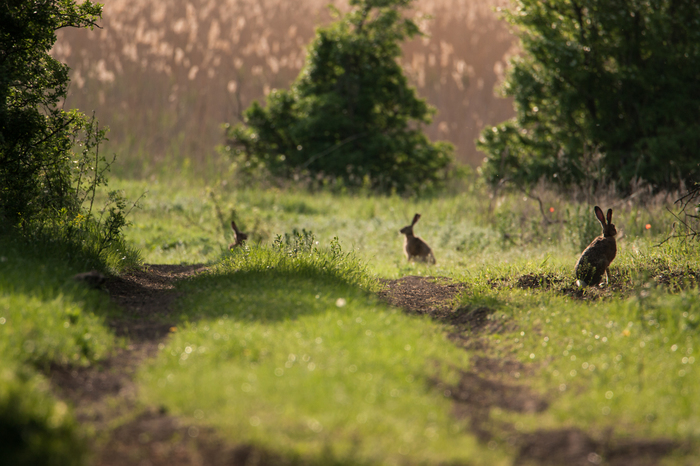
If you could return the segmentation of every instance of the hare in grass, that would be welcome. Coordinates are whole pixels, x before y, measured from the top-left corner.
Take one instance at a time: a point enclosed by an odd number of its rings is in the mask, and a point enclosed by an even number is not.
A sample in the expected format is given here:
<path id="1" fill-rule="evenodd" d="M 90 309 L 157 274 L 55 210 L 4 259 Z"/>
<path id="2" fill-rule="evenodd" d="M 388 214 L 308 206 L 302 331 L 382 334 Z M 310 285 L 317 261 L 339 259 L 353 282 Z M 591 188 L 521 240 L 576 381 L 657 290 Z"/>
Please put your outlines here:
<path id="1" fill-rule="evenodd" d="M 428 262 L 432 264 L 436 263 L 435 258 L 431 249 L 426 242 L 419 237 L 415 236 L 413 232 L 413 227 L 420 218 L 421 214 L 415 214 L 411 225 L 403 227 L 400 231 L 400 233 L 405 235 L 404 246 L 404 251 L 408 261 L 416 260 Z"/>
<path id="2" fill-rule="evenodd" d="M 231 226 L 234 232 L 234 242 L 228 245 L 229 250 L 230 250 L 238 246 L 242 246 L 243 243 L 247 240 L 248 236 L 247 234 L 240 231 L 237 227 L 234 221 L 232 221 Z"/>
<path id="3" fill-rule="evenodd" d="M 575 266 L 576 284 L 581 287 L 598 285 L 601 281 L 604 274 L 606 279 L 606 284 L 609 283 L 609 267 L 616 255 L 616 241 L 615 237 L 617 233 L 615 225 L 611 223 L 612 215 L 612 209 L 608 209 L 606 220 L 600 207 L 595 206 L 595 214 L 602 226 L 603 230 L 602 235 L 596 237 L 582 253 Z"/>

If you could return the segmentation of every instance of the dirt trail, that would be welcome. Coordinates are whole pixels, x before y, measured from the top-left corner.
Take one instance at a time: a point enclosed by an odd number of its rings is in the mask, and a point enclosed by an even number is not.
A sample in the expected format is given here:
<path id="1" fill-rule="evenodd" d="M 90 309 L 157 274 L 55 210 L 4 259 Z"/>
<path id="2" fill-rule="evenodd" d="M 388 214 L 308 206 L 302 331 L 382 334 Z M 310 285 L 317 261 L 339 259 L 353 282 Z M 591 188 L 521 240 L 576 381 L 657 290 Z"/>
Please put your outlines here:
<path id="1" fill-rule="evenodd" d="M 492 310 L 482 307 L 463 307 L 455 309 L 454 300 L 465 288 L 464 284 L 452 282 L 444 278 L 407 276 L 393 281 L 384 281 L 388 288 L 379 294 L 382 299 L 410 313 L 425 315 L 449 325 L 450 338 L 457 344 L 476 353 L 471 370 L 463 373 L 457 386 L 450 386 L 435 381 L 454 401 L 454 415 L 469 419 L 473 433 L 491 448 L 498 448 L 498 442 L 506 442 L 515 453 L 515 465 L 587 466 L 601 464 L 612 466 L 655 466 L 678 445 L 667 439 L 635 439 L 615 440 L 612 430 L 593 436 L 575 428 L 520 433 L 513 425 L 494 425 L 489 419 L 489 411 L 494 408 L 506 411 L 530 413 L 546 411 L 550 402 L 546 396 L 535 393 L 520 380 L 522 376 L 533 370 L 516 361 L 497 360 L 490 357 L 488 334 L 503 331 L 503 326 L 514 325 L 489 319 Z"/>
<path id="2" fill-rule="evenodd" d="M 174 282 L 205 270 L 203 266 L 148 265 L 144 269 L 109 279 L 104 286 L 114 302 L 123 309 L 123 317 L 109 322 L 118 335 L 128 337 L 129 345 L 96 367 L 86 368 L 53 367 L 50 376 L 59 393 L 74 404 L 79 421 L 91 425 L 97 433 L 91 464 L 103 466 L 268 465 L 296 464 L 293 459 L 284 458 L 248 445 L 233 445 L 222 440 L 215 432 L 184 424 L 160 407 L 142 407 L 137 401 L 137 391 L 133 377 L 140 364 L 157 353 L 158 346 L 173 326 L 172 305 L 179 295 L 174 289 Z M 515 465 L 533 464 L 578 466 L 604 463 L 613 466 L 633 465 L 654 466 L 677 445 L 665 440 L 632 440 L 613 443 L 610 432 L 597 439 L 575 429 L 521 433 L 509 425 L 493 425 L 488 413 L 494 408 L 518 412 L 542 412 L 550 405 L 547 398 L 530 390 L 519 379 L 529 369 L 514 361 L 495 360 L 489 357 L 487 333 L 502 330 L 502 324 L 489 319 L 491 312 L 488 308 L 454 308 L 453 302 L 466 285 L 439 278 L 411 276 L 385 281 L 386 289 L 379 293 L 380 298 L 410 313 L 425 315 L 449 325 L 451 337 L 455 343 L 482 355 L 472 359 L 473 365 L 454 387 L 437 380 L 433 383 L 454 400 L 453 415 L 468 419 L 474 434 L 493 449 L 505 441 L 516 455 Z"/>
<path id="3" fill-rule="evenodd" d="M 247 445 L 230 445 L 219 438 L 213 430 L 206 430 L 183 423 L 159 407 L 142 407 L 137 401 L 137 392 L 134 376 L 140 364 L 157 353 L 158 345 L 169 332 L 174 323 L 172 316 L 172 305 L 178 295 L 174 288 L 175 282 L 205 270 L 203 266 L 147 265 L 144 269 L 130 272 L 122 276 L 108 279 L 104 286 L 113 301 L 123 309 L 122 317 L 108 322 L 117 334 L 128 338 L 129 345 L 96 367 L 84 368 L 53 367 L 50 375 L 53 383 L 61 394 L 73 403 L 79 422 L 91 425 L 97 433 L 90 464 L 102 466 L 223 466 L 283 464 L 273 455 Z"/>

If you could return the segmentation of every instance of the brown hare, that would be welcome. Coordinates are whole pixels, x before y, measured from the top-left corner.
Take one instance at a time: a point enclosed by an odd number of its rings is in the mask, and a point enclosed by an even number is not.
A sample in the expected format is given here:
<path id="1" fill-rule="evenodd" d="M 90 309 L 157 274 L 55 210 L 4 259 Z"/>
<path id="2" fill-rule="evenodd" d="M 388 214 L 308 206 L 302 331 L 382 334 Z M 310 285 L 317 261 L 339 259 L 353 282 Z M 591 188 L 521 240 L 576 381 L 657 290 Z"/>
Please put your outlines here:
<path id="1" fill-rule="evenodd" d="M 432 264 L 436 264 L 436 261 L 432 251 L 428 244 L 419 237 L 415 236 L 413 232 L 413 227 L 422 215 L 416 213 L 410 226 L 403 227 L 400 231 L 400 233 L 405 235 L 404 246 L 404 251 L 408 261 L 416 260 L 428 262 Z"/>
<path id="2" fill-rule="evenodd" d="M 615 225 L 611 223 L 612 215 L 612 209 L 608 209 L 607 214 L 607 222 L 600 207 L 595 206 L 595 214 L 602 226 L 603 230 L 602 235 L 596 237 L 582 253 L 575 266 L 576 284 L 581 287 L 598 285 L 601 281 L 604 274 L 606 279 L 606 284 L 609 283 L 609 267 L 616 255 L 616 241 L 615 237 L 617 233 Z"/>
<path id="3" fill-rule="evenodd" d="M 248 236 L 247 234 L 240 231 L 237 227 L 234 221 L 232 221 L 231 226 L 234 232 L 234 242 L 228 245 L 228 249 L 230 250 L 238 246 L 242 246 L 243 243 L 247 240 Z"/>

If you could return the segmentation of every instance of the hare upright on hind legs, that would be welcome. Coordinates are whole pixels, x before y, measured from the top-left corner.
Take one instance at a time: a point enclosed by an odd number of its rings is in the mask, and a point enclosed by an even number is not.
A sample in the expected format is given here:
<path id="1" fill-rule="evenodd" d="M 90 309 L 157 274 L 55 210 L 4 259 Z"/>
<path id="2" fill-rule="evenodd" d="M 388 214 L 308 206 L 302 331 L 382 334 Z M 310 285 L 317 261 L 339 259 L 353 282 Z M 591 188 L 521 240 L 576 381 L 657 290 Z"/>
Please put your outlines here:
<path id="1" fill-rule="evenodd" d="M 611 223 L 612 215 L 612 209 L 608 209 L 606 219 L 601 208 L 595 205 L 595 214 L 602 226 L 603 232 L 600 236 L 596 237 L 582 253 L 575 266 L 576 284 L 582 287 L 599 285 L 604 274 L 606 279 L 606 284 L 609 283 L 609 267 L 616 255 L 616 241 L 615 237 L 617 233 L 615 225 Z"/>
<path id="2" fill-rule="evenodd" d="M 247 240 L 248 236 L 247 234 L 240 231 L 237 227 L 234 221 L 232 221 L 231 226 L 234 232 L 234 242 L 228 245 L 228 249 L 231 250 L 237 246 L 241 246 Z"/>
<path id="3" fill-rule="evenodd" d="M 428 244 L 419 237 L 415 236 L 413 232 L 413 227 L 422 215 L 416 213 L 411 224 L 411 225 L 403 227 L 400 231 L 400 233 L 405 235 L 404 246 L 404 251 L 408 261 L 418 260 L 428 262 L 432 264 L 436 264 L 436 261 L 432 251 Z"/>

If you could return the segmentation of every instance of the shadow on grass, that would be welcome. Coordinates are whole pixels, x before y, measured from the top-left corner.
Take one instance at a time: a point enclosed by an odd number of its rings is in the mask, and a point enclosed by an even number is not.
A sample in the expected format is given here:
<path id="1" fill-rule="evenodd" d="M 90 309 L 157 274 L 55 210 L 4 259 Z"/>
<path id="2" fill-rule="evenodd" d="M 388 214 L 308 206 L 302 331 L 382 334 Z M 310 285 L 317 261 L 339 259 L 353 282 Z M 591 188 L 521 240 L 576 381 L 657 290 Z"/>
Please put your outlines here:
<path id="1" fill-rule="evenodd" d="M 245 270 L 222 273 L 202 274 L 189 280 L 178 283 L 178 290 L 184 293 L 177 306 L 177 318 L 181 321 L 194 321 L 205 318 L 225 317 L 241 321 L 254 321 L 267 322 L 297 319 L 304 316 L 322 313 L 330 308 L 342 307 L 356 299 L 375 301 L 378 306 L 383 304 L 373 297 L 369 290 L 357 283 L 329 271 L 308 269 L 295 271 L 271 269 L 267 270 Z"/>
<path id="2" fill-rule="evenodd" d="M 76 302 L 85 301 L 92 312 L 105 317 L 117 311 L 111 306 L 102 304 L 108 302 L 89 286 L 74 279 L 74 275 L 94 270 L 104 273 L 109 273 L 108 254 L 102 256 L 96 252 L 94 248 L 80 241 L 56 236 L 47 230 L 39 230 L 32 233 L 30 237 L 25 237 L 9 232 L 0 232 L 0 288 L 6 293 L 24 294 L 44 300 L 50 300 L 63 297 Z M 118 246 L 112 253 L 123 253 L 124 263 L 137 264 L 137 255 L 132 251 L 120 251 Z"/>

